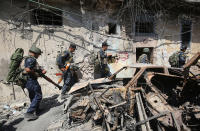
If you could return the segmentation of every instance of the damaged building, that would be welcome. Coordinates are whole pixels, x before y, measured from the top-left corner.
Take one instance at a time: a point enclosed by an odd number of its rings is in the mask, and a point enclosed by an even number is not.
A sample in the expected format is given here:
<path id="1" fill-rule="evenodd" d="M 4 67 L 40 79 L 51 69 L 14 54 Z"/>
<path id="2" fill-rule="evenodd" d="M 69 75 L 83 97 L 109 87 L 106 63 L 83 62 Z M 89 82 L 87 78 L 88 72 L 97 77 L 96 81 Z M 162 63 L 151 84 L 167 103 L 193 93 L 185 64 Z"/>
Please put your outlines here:
<path id="1" fill-rule="evenodd" d="M 198 130 L 200 127 L 199 123 L 200 117 L 200 87 L 199 69 L 200 47 L 200 0 L 92 0 L 12 0 L 10 1 L 0 0 L 0 66 L 1 70 L 0 75 L 0 80 L 4 80 L 8 71 L 8 66 L 10 61 L 10 57 L 16 48 L 24 48 L 26 55 L 30 47 L 34 44 L 41 48 L 44 53 L 38 60 L 48 72 L 47 73 L 53 80 L 57 81 L 59 79 L 55 75 L 57 68 L 55 61 L 58 54 L 68 48 L 71 42 L 76 44 L 78 48 L 75 54 L 75 61 L 80 68 L 79 74 L 80 82 L 73 86 L 69 93 L 70 95 L 64 105 L 63 117 L 59 126 L 55 127 L 55 123 L 50 125 L 47 130 L 78 130 L 85 128 L 85 130 L 143 130 Z M 110 70 L 114 75 L 108 78 L 94 80 L 95 73 L 93 68 L 92 56 L 101 49 L 101 44 L 105 41 L 110 45 L 107 52 L 118 57 L 109 63 Z M 187 62 L 183 68 L 171 68 L 168 59 L 174 52 L 179 51 L 181 46 L 187 46 Z M 0 102 L 11 101 L 12 97 L 12 88 L 3 88 L 3 84 L 0 84 L 1 89 Z M 48 96 L 57 93 L 47 82 L 40 80 L 44 96 Z M 148 57 L 150 64 L 139 64 L 137 62 L 144 48 L 149 48 L 150 50 Z M 17 89 L 16 94 L 18 99 L 23 99 L 25 95 L 20 95 L 21 91 Z"/>
<path id="2" fill-rule="evenodd" d="M 1 40 L 2 46 L 2 67 L 9 63 L 9 57 L 14 49 L 9 49 L 12 47 L 21 47 L 28 48 L 33 43 L 38 44 L 38 46 L 45 50 L 45 58 L 41 58 L 53 66 L 53 61 L 49 60 L 68 46 L 70 42 L 76 43 L 80 48 L 81 52 L 83 53 L 82 57 L 86 56 L 92 52 L 97 52 L 101 46 L 102 42 L 107 41 L 110 46 L 108 52 L 114 55 L 118 55 L 119 59 L 109 65 L 112 73 L 118 69 L 126 65 L 130 66 L 137 62 L 137 60 L 142 53 L 142 49 L 146 47 L 150 49 L 149 59 L 152 64 L 169 66 L 168 59 L 173 52 L 178 51 L 182 45 L 186 45 L 188 48 L 188 59 L 192 57 L 199 49 L 199 36 L 199 19 L 198 15 L 199 9 L 198 2 L 179 0 L 176 2 L 169 1 L 169 4 L 162 0 L 156 1 L 151 1 L 147 2 L 140 0 L 133 1 L 125 0 L 110 1 L 104 0 L 97 1 L 93 0 L 89 1 L 80 1 L 62 0 L 56 1 L 46 0 L 42 2 L 36 1 L 28 1 L 18 0 L 10 2 L 4 0 L 1 5 L 2 7 L 1 12 L 2 20 L 1 25 L 2 31 Z M 119 73 L 118 77 L 123 77 L 131 78 L 132 74 L 129 74 L 130 70 Z M 45 45 L 48 40 L 49 48 Z M 83 59 L 79 57 L 79 62 Z M 6 75 L 6 70 L 2 73 Z M 5 50 L 11 50 L 6 53 Z M 55 67 L 46 67 L 50 69 Z"/>

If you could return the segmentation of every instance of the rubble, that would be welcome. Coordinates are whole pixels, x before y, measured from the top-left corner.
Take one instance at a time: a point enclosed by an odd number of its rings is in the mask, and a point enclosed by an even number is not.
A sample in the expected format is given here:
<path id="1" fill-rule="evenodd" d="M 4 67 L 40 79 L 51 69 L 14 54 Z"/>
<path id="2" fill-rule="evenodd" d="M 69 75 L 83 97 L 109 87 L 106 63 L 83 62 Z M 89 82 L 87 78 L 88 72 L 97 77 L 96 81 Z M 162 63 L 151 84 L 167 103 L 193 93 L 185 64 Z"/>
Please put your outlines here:
<path id="1" fill-rule="evenodd" d="M 198 130 L 200 126 L 200 106 L 199 99 L 200 101 L 199 75 L 197 72 L 193 73 L 189 68 L 198 64 L 196 54 L 195 59 L 193 58 L 187 63 L 185 64 L 184 68 L 168 68 L 163 66 L 149 65 L 146 64 L 142 65 L 137 65 L 129 67 L 124 67 L 120 69 L 109 78 L 102 78 L 79 83 L 75 84 L 68 93 L 67 97 L 63 103 L 57 100 L 58 95 L 53 96 L 50 98 L 45 98 L 41 103 L 41 108 L 45 108 L 44 113 L 48 111 L 51 107 L 64 105 L 62 116 L 56 117 L 56 121 L 52 122 L 47 129 L 48 131 L 63 130 L 73 131 L 75 130 L 80 131 L 84 130 L 99 131 L 108 130 L 106 131 L 133 130 L 140 130 L 144 131 L 159 130 L 175 130 L 179 131 L 184 130 Z M 0 111 L 0 126 L 6 129 L 11 128 L 8 123 L 12 123 L 11 120 L 17 120 L 18 116 L 23 117 L 22 114 L 28 103 L 21 102 L 3 106 Z M 128 82 L 120 78 L 116 78 L 116 75 L 125 68 L 134 68 L 133 76 Z M 54 115 L 61 111 L 60 108 Z M 22 118 L 18 120 L 22 122 Z"/>
<path id="2" fill-rule="evenodd" d="M 106 130 L 110 131 L 125 130 L 140 130 L 144 131 L 149 130 L 198 130 L 200 126 L 199 124 L 200 120 L 200 106 L 199 99 L 200 101 L 199 76 L 194 77 L 190 71 L 186 73 L 185 69 L 189 69 L 190 65 L 194 65 L 198 62 L 193 62 L 189 61 L 191 64 L 186 63 L 185 68 L 169 68 L 160 66 L 146 65 L 142 66 L 128 67 L 125 68 L 136 68 L 136 71 L 128 83 L 123 83 L 123 80 L 119 79 L 106 79 L 104 78 L 86 82 L 73 86 L 65 103 L 64 109 L 65 119 L 60 129 L 69 130 L 77 130 L 81 128 L 81 126 L 89 124 L 84 130 L 100 130 L 98 131 Z M 196 57 L 193 61 L 200 58 Z"/>
<path id="3" fill-rule="evenodd" d="M 24 110 L 27 108 L 27 103 L 23 102 L 15 102 L 17 103 L 13 103 L 9 105 L 5 105 L 1 107 L 0 108 L 0 129 L 4 130 L 8 130 L 9 128 L 10 121 L 11 122 L 15 120 L 22 115 L 23 115 Z"/>

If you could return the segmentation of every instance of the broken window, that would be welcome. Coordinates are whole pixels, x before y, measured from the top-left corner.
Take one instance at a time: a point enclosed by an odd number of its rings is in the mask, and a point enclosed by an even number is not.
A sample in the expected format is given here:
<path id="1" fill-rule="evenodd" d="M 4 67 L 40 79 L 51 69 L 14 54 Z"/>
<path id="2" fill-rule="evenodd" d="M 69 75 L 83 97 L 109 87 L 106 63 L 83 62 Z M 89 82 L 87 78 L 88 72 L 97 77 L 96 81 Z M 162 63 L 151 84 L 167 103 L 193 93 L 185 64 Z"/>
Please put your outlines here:
<path id="1" fill-rule="evenodd" d="M 185 45 L 183 46 L 190 47 L 191 35 L 192 26 L 192 22 L 189 20 L 183 20 L 181 23 L 181 42 L 182 46 Z"/>
<path id="2" fill-rule="evenodd" d="M 51 25 L 62 26 L 63 24 L 62 15 L 62 11 L 54 11 L 48 10 L 38 9 L 34 9 L 31 14 L 32 22 L 33 24 L 38 25 Z"/>
<path id="3" fill-rule="evenodd" d="M 108 25 L 109 29 L 108 34 L 117 34 L 117 25 L 112 23 L 108 23 Z"/>
<path id="4" fill-rule="evenodd" d="M 137 62 L 140 56 L 144 53 L 143 50 L 145 48 L 149 48 L 149 53 L 147 53 L 148 59 L 152 65 L 153 63 L 153 47 L 140 47 L 136 48 L 136 62 Z"/>
<path id="5" fill-rule="evenodd" d="M 154 17 L 152 16 L 147 16 L 143 17 L 145 16 L 139 16 L 141 17 L 137 17 L 135 24 L 135 34 L 136 36 L 143 35 L 150 35 L 154 34 L 154 25 L 155 27 L 154 21 Z"/>
<path id="6" fill-rule="evenodd" d="M 154 33 L 154 29 L 153 22 L 136 22 L 136 26 L 135 24 L 136 28 L 135 26 L 136 34 L 139 33 Z"/>

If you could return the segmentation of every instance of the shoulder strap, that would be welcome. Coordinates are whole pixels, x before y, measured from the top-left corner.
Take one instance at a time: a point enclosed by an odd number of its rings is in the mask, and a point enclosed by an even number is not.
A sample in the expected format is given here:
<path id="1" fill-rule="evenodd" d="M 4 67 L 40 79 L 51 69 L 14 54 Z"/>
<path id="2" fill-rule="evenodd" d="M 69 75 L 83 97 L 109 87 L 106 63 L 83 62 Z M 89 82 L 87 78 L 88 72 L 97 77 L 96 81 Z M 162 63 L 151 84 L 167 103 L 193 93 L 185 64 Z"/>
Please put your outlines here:
<path id="1" fill-rule="evenodd" d="M 24 56 L 22 60 L 20 65 L 21 69 L 22 69 L 26 68 L 24 67 L 25 61 L 26 59 L 30 58 L 37 59 L 35 57 L 31 56 Z"/>

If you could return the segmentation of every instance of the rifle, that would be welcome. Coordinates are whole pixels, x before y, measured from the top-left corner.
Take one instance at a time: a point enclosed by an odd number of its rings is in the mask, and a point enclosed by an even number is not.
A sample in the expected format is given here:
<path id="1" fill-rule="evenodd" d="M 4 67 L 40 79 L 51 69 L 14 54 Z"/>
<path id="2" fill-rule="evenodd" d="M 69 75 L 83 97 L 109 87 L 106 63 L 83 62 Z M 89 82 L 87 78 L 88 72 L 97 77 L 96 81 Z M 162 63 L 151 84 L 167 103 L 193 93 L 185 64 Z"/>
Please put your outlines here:
<path id="1" fill-rule="evenodd" d="M 59 79 L 57 84 L 60 84 L 61 83 L 63 79 L 63 75 L 65 75 L 63 73 L 59 73 L 61 76 Z M 68 64 L 65 66 L 65 71 L 67 71 L 69 69 L 70 65 L 70 63 L 66 63 Z M 55 75 L 58 76 L 60 75 Z"/>
<path id="2" fill-rule="evenodd" d="M 60 90 L 63 88 L 61 86 L 57 84 L 52 80 L 44 74 L 43 74 L 41 69 L 37 70 L 35 70 L 37 74 L 38 72 L 39 76 L 43 78 L 54 85 Z"/>
<path id="3" fill-rule="evenodd" d="M 68 60 L 70 61 L 66 63 L 65 70 L 66 71 L 69 69 L 71 61 L 72 61 L 73 57 L 72 57 Z M 58 81 L 58 84 L 60 84 L 63 79 L 63 75 L 65 74 L 62 74 L 62 75 Z"/>
<path id="4" fill-rule="evenodd" d="M 58 88 L 59 88 L 60 91 L 62 88 L 61 86 L 55 83 L 55 82 L 45 75 L 41 73 L 40 72 L 40 76 L 46 80 L 54 85 Z"/>

